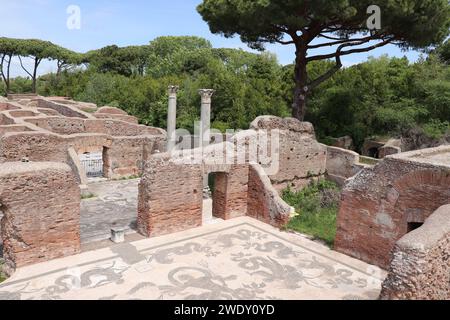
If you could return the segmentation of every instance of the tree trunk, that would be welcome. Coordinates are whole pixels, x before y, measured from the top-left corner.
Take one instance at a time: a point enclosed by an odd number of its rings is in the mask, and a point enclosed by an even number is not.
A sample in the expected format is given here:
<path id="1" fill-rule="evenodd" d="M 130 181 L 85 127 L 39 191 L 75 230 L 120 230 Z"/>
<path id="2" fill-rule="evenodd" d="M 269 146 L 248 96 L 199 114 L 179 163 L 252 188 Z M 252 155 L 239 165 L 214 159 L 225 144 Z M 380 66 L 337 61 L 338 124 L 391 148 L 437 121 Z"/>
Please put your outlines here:
<path id="1" fill-rule="evenodd" d="M 37 93 L 37 88 L 36 84 L 37 80 L 37 69 L 40 63 L 40 59 L 36 58 L 35 57 L 35 62 L 34 67 L 32 81 L 32 93 Z"/>
<path id="2" fill-rule="evenodd" d="M 10 55 L 5 54 L 2 58 L 1 65 L 1 75 L 5 83 L 6 89 L 6 94 L 10 93 L 9 92 L 10 86 L 10 68 L 12 56 Z M 5 71 L 5 62 L 6 64 L 6 74 Z M 8 60 L 7 58 L 8 56 Z"/>
<path id="3" fill-rule="evenodd" d="M 7 66 L 6 84 L 6 93 L 8 94 L 10 91 L 10 69 L 12 57 L 12 55 L 10 55 L 9 58 Z"/>
<path id="4" fill-rule="evenodd" d="M 292 117 L 293 117 L 303 122 L 306 112 L 306 101 L 308 92 L 307 81 L 307 72 L 306 49 L 298 48 L 296 54 L 295 79 L 294 101 L 292 107 Z"/>

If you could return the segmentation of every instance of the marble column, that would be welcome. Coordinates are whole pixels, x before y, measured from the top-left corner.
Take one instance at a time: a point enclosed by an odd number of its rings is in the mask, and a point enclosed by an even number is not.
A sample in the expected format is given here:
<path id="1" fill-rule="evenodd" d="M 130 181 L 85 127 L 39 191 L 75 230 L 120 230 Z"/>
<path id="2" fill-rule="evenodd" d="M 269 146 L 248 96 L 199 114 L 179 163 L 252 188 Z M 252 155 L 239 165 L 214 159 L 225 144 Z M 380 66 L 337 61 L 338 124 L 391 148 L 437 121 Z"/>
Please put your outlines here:
<path id="1" fill-rule="evenodd" d="M 171 85 L 168 89 L 169 91 L 168 115 L 167 120 L 167 150 L 168 152 L 172 151 L 175 146 L 176 140 L 175 133 L 176 129 L 177 107 L 177 92 L 180 87 Z"/>
<path id="2" fill-rule="evenodd" d="M 212 97 L 215 91 L 211 89 L 202 89 L 198 91 L 201 96 L 201 121 L 199 143 L 201 148 L 207 147 L 210 142 L 210 135 L 211 111 L 211 105 Z M 203 178 L 203 186 L 204 184 L 203 194 L 205 199 L 211 198 L 211 191 L 209 187 L 208 180 L 208 174 L 205 174 Z"/>
<path id="3" fill-rule="evenodd" d="M 210 89 L 202 89 L 198 91 L 201 96 L 201 118 L 200 137 L 199 142 L 201 147 L 205 147 L 209 145 L 210 141 L 210 135 L 211 111 L 211 107 L 212 95 L 214 94 L 214 90 Z"/>

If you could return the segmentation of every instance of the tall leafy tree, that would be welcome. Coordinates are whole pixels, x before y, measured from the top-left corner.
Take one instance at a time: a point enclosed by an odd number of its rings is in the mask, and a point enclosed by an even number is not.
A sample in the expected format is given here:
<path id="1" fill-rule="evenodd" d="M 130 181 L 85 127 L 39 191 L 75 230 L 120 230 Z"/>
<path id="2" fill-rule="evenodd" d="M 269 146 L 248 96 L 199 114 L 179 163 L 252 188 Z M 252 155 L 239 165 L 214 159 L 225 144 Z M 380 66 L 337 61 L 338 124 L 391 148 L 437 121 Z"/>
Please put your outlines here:
<path id="1" fill-rule="evenodd" d="M 450 39 L 449 39 L 437 49 L 438 56 L 440 57 L 442 61 L 450 65 Z"/>
<path id="2" fill-rule="evenodd" d="M 83 62 L 83 55 L 65 48 L 55 45 L 51 51 L 51 55 L 50 59 L 56 60 L 57 66 L 57 76 L 59 76 L 63 70 L 71 69 L 69 68 L 79 65 Z"/>
<path id="3" fill-rule="evenodd" d="M 7 94 L 10 90 L 10 69 L 13 57 L 19 54 L 19 46 L 20 40 L 16 39 L 8 38 L 0 38 L 0 74 L 5 84 Z"/>
<path id="4" fill-rule="evenodd" d="M 19 44 L 18 56 L 22 69 L 32 78 L 32 92 L 35 93 L 37 92 L 36 82 L 37 78 L 37 70 L 39 66 L 44 59 L 52 59 L 55 55 L 57 50 L 57 46 L 50 42 L 36 39 L 27 39 L 23 40 L 19 40 Z M 23 63 L 22 57 L 26 57 L 33 60 L 33 66 L 31 71 L 26 68 Z"/>
<path id="5" fill-rule="evenodd" d="M 448 0 L 284 0 L 205 0 L 198 7 L 198 11 L 209 25 L 211 32 L 229 37 L 237 35 L 252 48 L 263 50 L 266 43 L 276 43 L 295 46 L 295 89 L 292 110 L 293 117 L 303 120 L 306 112 L 306 101 L 312 90 L 330 77 L 342 67 L 341 56 L 365 52 L 393 43 L 403 48 L 424 48 L 441 43 L 449 33 L 450 19 L 450 5 Z M 309 79 L 307 66 L 310 62 L 335 58 L 335 64 L 318 78 Z M 381 22 L 376 20 L 377 8 L 381 8 Z M 329 53 L 316 53 L 328 47 Z"/>

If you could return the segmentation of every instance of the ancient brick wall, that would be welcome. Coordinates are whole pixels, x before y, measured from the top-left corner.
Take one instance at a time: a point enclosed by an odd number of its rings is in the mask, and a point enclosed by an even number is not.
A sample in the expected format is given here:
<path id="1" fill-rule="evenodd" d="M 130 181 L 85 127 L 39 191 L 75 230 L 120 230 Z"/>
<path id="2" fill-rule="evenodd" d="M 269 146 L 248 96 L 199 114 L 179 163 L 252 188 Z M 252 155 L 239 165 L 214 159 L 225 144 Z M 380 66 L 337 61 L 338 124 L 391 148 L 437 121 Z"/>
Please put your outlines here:
<path id="1" fill-rule="evenodd" d="M 327 151 L 325 146 L 317 142 L 312 124 L 305 122 L 301 122 L 296 119 L 290 118 L 281 118 L 270 116 L 262 116 L 254 120 L 250 127 L 255 130 L 279 130 L 280 135 L 279 158 L 279 168 L 278 173 L 269 175 L 272 182 L 275 187 L 279 192 L 288 187 L 294 190 L 300 190 L 306 186 L 313 179 L 323 177 L 326 171 Z"/>
<path id="2" fill-rule="evenodd" d="M 171 161 L 168 154 L 153 155 L 146 164 L 146 169 L 139 186 L 138 223 L 138 229 L 141 234 L 149 237 L 172 233 L 197 227 L 202 226 L 203 188 L 203 174 L 201 165 L 180 165 Z"/>
<path id="3" fill-rule="evenodd" d="M 78 253 L 80 249 L 80 190 L 77 182 L 70 168 L 65 164 L 47 162 L 45 163 L 7 163 L 0 166 L 0 202 L 4 216 L 1 221 L 2 236 L 4 247 L 4 256 L 7 267 L 7 271 L 11 272 L 16 268 Z"/>
<path id="4" fill-rule="evenodd" d="M 0 162 L 13 161 L 19 161 L 26 157 L 31 161 L 43 161 L 66 162 L 67 156 L 68 142 L 62 137 L 51 133 L 39 132 L 27 132 L 25 133 L 8 133 L 0 138 Z"/>
<path id="5" fill-rule="evenodd" d="M 117 120 L 106 119 L 104 120 L 86 120 L 85 123 L 86 132 L 93 133 L 98 133 L 107 134 L 113 136 L 130 136 L 153 135 L 164 135 L 165 131 L 161 129 L 152 127 L 148 127 Z"/>
<path id="6" fill-rule="evenodd" d="M 138 120 L 136 117 L 127 115 L 110 114 L 106 114 L 96 113 L 93 115 L 98 119 L 113 119 L 122 121 L 127 122 L 133 124 L 138 124 Z"/>
<path id="7" fill-rule="evenodd" d="M 85 134 L 79 134 L 67 136 L 63 136 L 51 133 L 41 132 L 27 132 L 25 133 L 7 133 L 0 137 L 0 162 L 13 161 L 20 161 L 24 158 L 28 158 L 31 161 L 50 161 L 61 162 L 71 164 L 70 159 L 68 156 L 68 149 L 73 147 L 78 154 L 105 149 L 106 165 L 109 169 L 106 176 L 110 178 L 118 178 L 124 176 L 136 175 L 142 173 L 142 166 L 144 147 L 145 144 L 150 144 L 152 152 L 157 150 L 164 151 L 165 139 L 164 135 L 154 136 L 124 137 L 112 137 L 107 135 L 97 134 L 93 135 Z"/>
<path id="8" fill-rule="evenodd" d="M 217 172 L 215 179 L 215 188 L 213 194 L 213 212 L 216 217 L 226 220 L 238 217 L 245 216 L 247 213 L 247 203 L 248 181 L 248 165 L 234 165 L 227 169 L 227 172 Z"/>
<path id="9" fill-rule="evenodd" d="M 291 209 L 280 197 L 275 189 L 272 185 L 269 178 L 265 173 L 262 167 L 256 164 L 249 165 L 248 202 L 247 215 L 254 218 L 277 227 L 285 226 L 289 222 Z"/>
<path id="10" fill-rule="evenodd" d="M 76 118 L 59 117 L 55 117 L 37 117 L 24 119 L 25 122 L 31 123 L 39 127 L 52 132 L 62 135 L 69 135 L 76 134 L 85 133 L 85 120 Z"/>
<path id="11" fill-rule="evenodd" d="M 372 169 L 368 168 L 363 170 L 348 182 L 343 192 L 341 205 L 338 217 L 338 225 L 335 246 L 336 250 L 387 269 L 389 264 L 390 254 L 396 242 L 408 232 L 412 224 L 422 223 L 437 209 L 441 206 L 450 203 L 450 163 L 440 162 L 441 153 L 445 154 L 449 150 L 436 148 L 416 153 L 406 153 L 385 158 L 381 163 Z M 441 158 L 449 160 L 445 155 Z"/>
<path id="12" fill-rule="evenodd" d="M 51 101 L 47 99 L 38 99 L 36 100 L 37 104 L 37 107 L 40 108 L 52 109 L 57 111 L 60 114 L 66 117 L 81 118 L 85 119 L 92 118 L 94 118 L 92 116 L 86 113 L 71 106 L 65 105 Z"/>
<path id="13" fill-rule="evenodd" d="M 381 295 L 381 299 L 398 299 L 403 300 L 407 299 L 430 300 L 450 300 L 450 205 L 439 208 L 434 214 L 430 216 L 422 227 L 406 235 L 396 243 L 393 253 L 388 276 L 384 283 Z"/>

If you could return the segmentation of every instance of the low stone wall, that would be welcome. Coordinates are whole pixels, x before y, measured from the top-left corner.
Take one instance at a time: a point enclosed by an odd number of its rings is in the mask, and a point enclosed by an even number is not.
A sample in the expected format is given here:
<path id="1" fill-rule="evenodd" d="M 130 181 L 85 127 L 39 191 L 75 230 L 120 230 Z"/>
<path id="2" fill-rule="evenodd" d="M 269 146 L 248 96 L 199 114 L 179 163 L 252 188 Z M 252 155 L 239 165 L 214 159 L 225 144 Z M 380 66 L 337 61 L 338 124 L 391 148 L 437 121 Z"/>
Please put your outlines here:
<path id="1" fill-rule="evenodd" d="M 7 133 L 10 132 L 28 132 L 33 130 L 28 127 L 23 125 L 7 125 L 3 126 L 0 126 L 0 136 L 2 136 Z"/>
<path id="2" fill-rule="evenodd" d="M 37 108 L 43 108 L 56 110 L 58 113 L 66 117 L 81 118 L 85 119 L 94 118 L 89 114 L 68 105 L 66 105 L 45 99 L 36 99 L 37 104 Z"/>
<path id="3" fill-rule="evenodd" d="M 25 133 L 7 133 L 0 138 L 0 162 L 20 161 L 24 158 L 27 158 L 31 161 L 43 161 L 66 162 L 67 158 L 68 141 L 62 137 L 55 134 L 43 132 L 27 132 Z"/>
<path id="4" fill-rule="evenodd" d="M 254 218 L 277 227 L 281 227 L 286 225 L 289 222 L 291 210 L 290 206 L 281 199 L 276 190 L 272 185 L 269 178 L 265 173 L 262 167 L 256 164 L 251 164 L 249 169 L 248 188 L 248 202 L 247 215 Z"/>
<path id="5" fill-rule="evenodd" d="M 326 166 L 327 174 L 327 178 L 333 181 L 342 186 L 347 179 L 355 175 L 360 169 L 354 166 L 359 162 L 359 154 L 353 151 L 339 148 L 335 147 L 327 146 L 327 161 Z"/>
<path id="6" fill-rule="evenodd" d="M 94 133 L 107 134 L 113 136 L 129 136 L 152 135 L 164 135 L 167 133 L 162 129 L 134 124 L 118 120 L 114 120 L 108 119 L 102 120 L 99 119 L 95 120 L 85 120 L 85 128 L 86 132 L 90 133 Z"/>
<path id="7" fill-rule="evenodd" d="M 86 123 L 84 119 L 50 116 L 52 117 L 38 117 L 23 119 L 25 121 L 34 125 L 38 127 L 60 135 L 68 135 L 84 133 L 86 132 L 84 123 Z"/>
<path id="8" fill-rule="evenodd" d="M 1 113 L 0 116 L 0 125 L 10 125 L 15 124 L 15 121 L 7 115 L 5 113 Z"/>
<path id="9" fill-rule="evenodd" d="M 16 268 L 75 254 L 80 251 L 80 190 L 77 182 L 70 168 L 66 165 L 59 163 L 23 163 L 5 163 L 0 165 L 0 203 L 4 216 L 1 221 L 1 226 L 4 249 L 4 257 L 6 264 L 6 271 L 11 274 Z"/>
<path id="10" fill-rule="evenodd" d="M 434 214 L 430 216 L 422 227 L 408 234 L 398 241 L 395 246 L 388 276 L 384 283 L 381 295 L 381 299 L 399 299 L 403 300 L 407 299 L 430 300 L 450 300 L 450 205 L 446 205 L 437 210 Z"/>
<path id="11" fill-rule="evenodd" d="M 133 124 L 138 124 L 138 120 L 136 117 L 127 115 L 113 114 L 109 114 L 95 113 L 94 116 L 99 119 L 113 119 L 122 121 L 127 122 Z"/>

